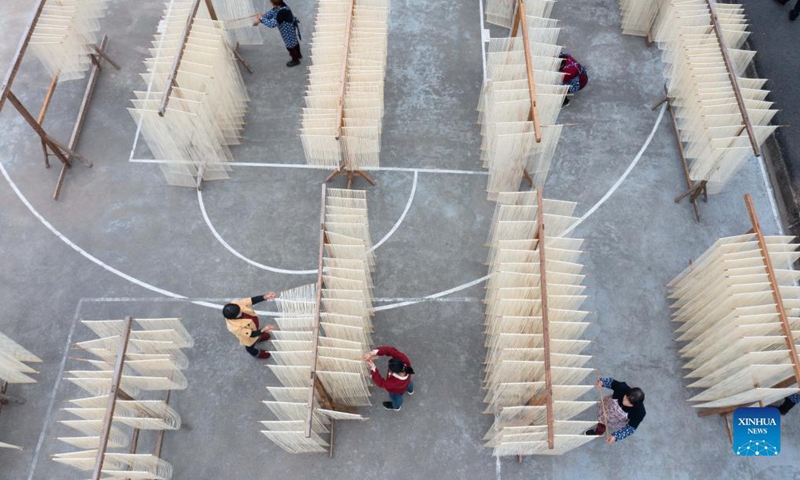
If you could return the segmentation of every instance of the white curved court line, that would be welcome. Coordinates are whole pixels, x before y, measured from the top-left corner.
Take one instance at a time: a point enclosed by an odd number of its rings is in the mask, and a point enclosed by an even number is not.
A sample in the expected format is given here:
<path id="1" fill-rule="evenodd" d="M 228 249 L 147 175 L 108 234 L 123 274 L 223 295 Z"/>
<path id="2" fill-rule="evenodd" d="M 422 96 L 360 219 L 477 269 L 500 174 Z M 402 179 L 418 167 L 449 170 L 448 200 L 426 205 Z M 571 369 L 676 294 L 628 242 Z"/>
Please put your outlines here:
<path id="1" fill-rule="evenodd" d="M 664 104 L 650 133 L 647 139 L 637 154 L 623 174 L 612 186 L 600 200 L 591 208 L 574 224 L 560 235 L 561 236 L 568 234 L 584 221 L 600 207 L 604 204 L 607 200 L 620 186 L 638 163 L 652 141 L 656 132 L 662 121 L 667 104 Z M 377 307 L 373 310 L 379 311 L 402 307 L 419 303 L 427 299 L 437 298 L 461 291 L 483 282 L 489 279 L 490 275 L 488 275 L 477 279 L 442 292 L 436 293 L 417 300 L 401 302 Z"/>
<path id="2" fill-rule="evenodd" d="M 187 300 L 187 297 L 155 286 L 126 274 L 107 264 L 87 252 L 67 238 L 43 217 L 26 198 L 13 181 L 2 163 L 0 163 L 0 171 L 16 195 L 35 217 L 49 230 L 62 241 L 74 250 L 86 258 L 107 271 L 141 287 L 168 297 Z M 650 135 L 624 174 L 599 201 L 585 214 L 581 218 L 573 227 L 581 223 L 613 194 L 637 163 L 651 142 L 658 127 L 663 117 L 664 106 L 661 111 Z M 429 295 L 418 300 L 407 301 L 376 307 L 375 311 L 383 311 L 420 303 L 425 300 L 439 298 L 471 287 L 487 280 L 488 275 L 444 291 Z M 218 309 L 223 306 L 203 301 L 191 301 L 191 303 L 201 306 Z M 272 316 L 277 316 L 277 312 L 256 311 L 259 315 Z"/>
<path id="3" fill-rule="evenodd" d="M 291 275 L 299 275 L 316 274 L 318 270 L 297 270 L 283 269 L 262 264 L 246 257 L 229 245 L 213 226 L 207 213 L 204 203 L 202 191 L 198 189 L 197 193 L 200 209 L 203 217 L 207 225 L 218 242 L 232 254 L 249 264 L 255 267 L 272 272 Z M 405 219 L 414 199 L 418 182 L 418 172 L 415 171 L 412 184 L 411 192 L 404 209 L 401 215 L 387 234 L 377 243 L 371 247 L 370 252 L 374 251 L 388 240 L 397 230 Z"/>

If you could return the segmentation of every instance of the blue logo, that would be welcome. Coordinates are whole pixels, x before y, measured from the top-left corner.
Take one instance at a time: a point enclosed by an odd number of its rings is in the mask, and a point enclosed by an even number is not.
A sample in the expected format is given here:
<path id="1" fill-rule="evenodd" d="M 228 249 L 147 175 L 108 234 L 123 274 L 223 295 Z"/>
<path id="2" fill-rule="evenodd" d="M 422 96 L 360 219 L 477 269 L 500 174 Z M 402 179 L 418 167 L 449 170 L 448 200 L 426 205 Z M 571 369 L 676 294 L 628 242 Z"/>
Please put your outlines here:
<path id="1" fill-rule="evenodd" d="M 733 452 L 738 456 L 777 456 L 780 452 L 780 417 L 778 409 L 773 407 L 765 407 L 763 408 L 740 408 L 735 411 L 733 417 Z"/>

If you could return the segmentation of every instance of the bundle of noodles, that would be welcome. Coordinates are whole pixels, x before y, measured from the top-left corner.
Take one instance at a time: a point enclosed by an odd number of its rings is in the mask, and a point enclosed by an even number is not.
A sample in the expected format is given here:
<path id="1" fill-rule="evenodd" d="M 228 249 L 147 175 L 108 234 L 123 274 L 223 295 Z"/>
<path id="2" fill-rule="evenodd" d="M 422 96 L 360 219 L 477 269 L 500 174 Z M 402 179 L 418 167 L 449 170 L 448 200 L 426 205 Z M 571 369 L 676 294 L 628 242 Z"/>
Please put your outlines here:
<path id="1" fill-rule="evenodd" d="M 544 187 L 563 125 L 555 124 L 569 87 L 562 84 L 563 76 L 560 72 L 562 47 L 556 44 L 560 29 L 556 20 L 548 18 L 553 1 L 525 2 L 525 21 L 519 23 L 519 30 L 527 29 L 530 48 L 526 50 L 522 33 L 515 37 L 490 39 L 487 56 L 486 77 L 482 91 L 479 106 L 482 139 L 481 156 L 483 166 L 489 169 L 488 191 L 490 199 L 495 199 L 499 192 L 518 190 L 526 170 L 535 185 Z M 535 128 L 534 115 L 540 125 L 541 138 L 537 139 Z M 532 77 L 529 79 L 529 63 Z M 533 83 L 532 90 L 529 81 Z"/>
<path id="2" fill-rule="evenodd" d="M 321 0 L 311 43 L 311 56 L 312 64 L 309 68 L 309 83 L 306 94 L 300 135 L 308 164 L 323 167 L 337 168 L 341 166 L 351 171 L 378 169 L 380 164 L 380 154 L 386 62 L 389 4 L 388 0 Z"/>
<path id="3" fill-rule="evenodd" d="M 234 159 L 228 146 L 239 144 L 244 125 L 249 97 L 233 53 L 227 42 L 223 22 L 210 20 L 206 4 L 201 2 L 191 28 L 164 115 L 160 116 L 158 112 L 173 64 L 180 52 L 182 35 L 190 17 L 192 1 L 178 0 L 166 9 L 163 22 L 164 32 L 156 35 L 150 50 L 151 57 L 146 60 L 147 72 L 141 76 L 149 85 L 148 91 L 135 91 L 136 98 L 129 110 L 135 121 L 140 122 L 142 134 L 155 159 L 168 161 L 160 165 L 167 181 L 171 185 L 195 187 L 199 175 L 204 181 L 228 178 L 229 167 L 226 163 Z"/>
<path id="4" fill-rule="evenodd" d="M 767 405 L 799 391 L 789 342 L 800 347 L 800 289 L 796 284 L 800 276 L 791 266 L 800 257 L 794 237 L 778 236 L 764 236 L 767 251 L 772 264 L 779 292 L 776 296 L 768 276 L 764 253 L 755 233 L 720 239 L 668 285 L 674 309 L 673 320 L 679 323 L 677 341 L 686 343 L 680 350 L 691 388 L 701 389 L 699 393 L 688 400 L 698 409 L 729 409 L 758 404 Z M 788 339 L 784 331 L 776 297 L 781 299 L 792 338 Z"/>
<path id="5" fill-rule="evenodd" d="M 499 193 L 490 236 L 490 277 L 486 293 L 486 357 L 485 380 L 487 412 L 495 415 L 495 422 L 484 438 L 497 456 L 514 455 L 561 455 L 595 438 L 582 433 L 596 423 L 573 419 L 598 402 L 579 400 L 594 388 L 587 378 L 593 370 L 585 367 L 591 357 L 581 353 L 590 343 L 580 338 L 589 324 L 584 321 L 589 312 L 578 310 L 585 299 L 581 264 L 577 263 L 582 240 L 563 237 L 564 233 L 577 219 L 571 216 L 575 203 L 537 199 L 538 191 L 517 193 Z M 541 224 L 547 226 L 547 237 L 540 238 Z M 547 306 L 542 305 L 543 291 L 546 292 Z M 553 390 L 548 395 L 548 381 Z M 549 435 L 554 439 L 550 447 Z"/>
<path id="6" fill-rule="evenodd" d="M 142 391 L 182 390 L 189 385 L 181 371 L 188 367 L 188 362 L 181 349 L 193 347 L 194 342 L 179 318 L 134 319 L 139 329 L 131 329 L 122 362 L 123 370 L 117 391 L 111 388 L 116 363 L 121 355 L 121 340 L 126 328 L 126 320 L 81 321 L 99 337 L 75 345 L 95 357 L 81 360 L 94 369 L 67 371 L 67 380 L 87 391 L 92 396 L 70 400 L 72 406 L 64 408 L 73 418 L 58 422 L 81 434 L 76 436 L 60 436 L 58 440 L 83 450 L 53 455 L 54 461 L 88 471 L 94 470 L 107 410 L 113 402 L 113 411 L 102 472 L 108 478 L 171 478 L 172 466 L 154 455 L 146 454 L 116 453 L 109 449 L 125 449 L 131 442 L 130 429 L 161 431 L 179 429 L 181 424 L 180 415 L 164 400 L 135 399 Z"/>

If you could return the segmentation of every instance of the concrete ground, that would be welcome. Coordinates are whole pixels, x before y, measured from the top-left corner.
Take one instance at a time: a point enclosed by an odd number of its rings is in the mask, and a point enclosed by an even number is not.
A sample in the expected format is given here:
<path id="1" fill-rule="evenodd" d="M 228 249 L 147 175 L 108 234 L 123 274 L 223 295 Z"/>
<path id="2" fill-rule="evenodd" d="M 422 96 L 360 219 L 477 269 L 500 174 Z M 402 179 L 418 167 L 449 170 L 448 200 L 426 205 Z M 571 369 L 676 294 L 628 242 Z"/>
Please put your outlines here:
<path id="1" fill-rule="evenodd" d="M 480 441 L 493 420 L 482 412 L 482 278 L 487 274 L 485 241 L 493 207 L 484 194 L 486 177 L 480 168 L 476 107 L 482 79 L 480 3 L 476 0 L 446 3 L 394 0 L 391 12 L 382 166 L 368 192 L 372 238 L 386 240 L 377 250 L 375 342 L 402 348 L 414 361 L 416 393 L 398 414 L 381 409 L 384 394 L 376 390 L 366 423 L 338 423 L 334 457 L 288 455 L 260 434 L 258 421 L 270 419 L 264 386 L 277 384 L 264 362 L 252 360 L 226 331 L 218 310 L 192 301 L 220 304 L 229 298 L 278 291 L 313 281 L 314 275 L 298 273 L 316 265 L 319 183 L 328 172 L 291 167 L 305 163 L 297 133 L 306 68 L 285 69 L 286 53 L 273 30 L 264 46 L 241 49 L 256 72 L 245 77 L 252 100 L 243 145 L 233 150 L 237 161 L 255 164 L 235 167 L 231 180 L 207 183 L 203 191 L 166 186 L 157 166 L 129 161 L 137 127 L 126 111 L 134 89 L 144 89 L 142 61 L 161 15 L 161 0 L 114 1 L 102 25 L 111 36 L 109 52 L 124 68 L 102 72 L 78 150 L 95 163 L 91 170 L 78 165 L 69 174 L 59 203 L 49 199 L 58 171 L 43 169 L 39 141 L 9 105 L 0 114 L 0 281 L 0 329 L 43 359 L 37 384 L 11 387 L 29 403 L 2 409 L 0 440 L 24 445 L 24 452 L 0 450 L 0 479 L 78 479 L 86 475 L 48 460 L 50 455 L 70 449 L 53 438 L 63 435 L 64 401 L 79 394 L 61 378 L 64 370 L 81 368 L 70 356 L 69 345 L 91 337 L 79 319 L 181 316 L 196 339 L 187 372 L 190 388 L 174 393 L 172 402 L 188 427 L 166 435 L 163 457 L 174 465 L 176 479 L 290 478 L 319 479 L 603 478 L 622 474 L 630 478 L 680 478 L 781 479 L 797 477 L 800 466 L 800 428 L 795 411 L 785 418 L 780 457 L 751 459 L 734 457 L 721 418 L 698 418 L 688 403 L 664 285 L 719 237 L 742 233 L 750 229 L 742 197 L 751 192 L 767 234 L 779 232 L 759 165 L 751 160 L 722 194 L 701 205 L 702 223 L 695 223 L 689 204 L 671 201 L 685 187 L 668 116 L 649 108 L 663 96 L 659 51 L 620 33 L 617 1 L 559 1 L 553 15 L 563 21 L 562 43 L 590 69 L 590 84 L 561 115 L 568 123 L 545 191 L 549 198 L 577 201 L 582 220 L 574 234 L 587 240 L 583 260 L 588 279 L 592 365 L 606 374 L 642 387 L 647 393 L 648 416 L 635 435 L 612 447 L 598 441 L 558 458 L 495 459 Z M 35 1 L 29 0 L 0 4 L 0 65 L 8 64 Z M 66 139 L 84 83 L 77 81 L 59 86 L 46 125 L 57 138 Z M 50 80 L 31 55 L 13 90 L 36 113 Z M 313 3 L 292 2 L 308 40 L 311 36 Z M 152 158 L 140 140 L 132 158 Z M 143 452 L 151 447 L 151 437 L 142 440 Z"/>

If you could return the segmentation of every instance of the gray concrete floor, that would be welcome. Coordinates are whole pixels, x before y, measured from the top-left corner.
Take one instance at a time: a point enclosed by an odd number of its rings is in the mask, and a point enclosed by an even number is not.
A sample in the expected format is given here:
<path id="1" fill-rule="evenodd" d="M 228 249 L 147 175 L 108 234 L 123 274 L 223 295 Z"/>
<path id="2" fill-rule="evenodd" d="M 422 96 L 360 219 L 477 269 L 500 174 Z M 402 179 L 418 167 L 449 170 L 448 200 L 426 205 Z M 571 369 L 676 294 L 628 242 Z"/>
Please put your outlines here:
<path id="1" fill-rule="evenodd" d="M 398 414 L 380 409 L 383 393 L 376 391 L 368 423 L 339 423 L 334 458 L 288 455 L 260 434 L 258 421 L 269 419 L 264 386 L 277 383 L 261 361 L 253 361 L 226 331 L 218 311 L 180 297 L 217 303 L 229 298 L 288 288 L 312 281 L 314 275 L 282 273 L 264 269 L 307 270 L 315 267 L 319 183 L 327 172 L 262 166 L 236 167 L 231 180 L 206 184 L 201 197 L 210 222 L 224 241 L 254 263 L 235 257 L 211 233 L 194 190 L 166 186 L 156 165 L 128 162 L 136 127 L 125 109 L 134 89 L 142 89 L 142 61 L 160 16 L 162 1 L 113 1 L 103 27 L 111 36 L 109 51 L 124 67 L 118 72 L 108 68 L 102 73 L 78 150 L 95 163 L 91 170 L 78 165 L 69 174 L 59 203 L 49 199 L 58 171 L 43 168 L 38 140 L 9 105 L 0 113 L 0 163 L 7 175 L 0 183 L 0 329 L 45 360 L 35 385 L 11 387 L 29 403 L 2 409 L 0 439 L 25 446 L 22 452 L 0 451 L 0 478 L 71 479 L 86 476 L 48 460 L 51 454 L 68 450 L 53 438 L 63 434 L 64 401 L 79 393 L 60 379 L 63 370 L 77 367 L 68 357 L 70 344 L 90 337 L 78 319 L 181 316 L 198 343 L 190 353 L 189 389 L 173 394 L 173 403 L 190 427 L 166 435 L 164 455 L 180 479 L 297 478 L 599 478 L 622 474 L 632 478 L 798 478 L 800 435 L 796 411 L 785 419 L 781 456 L 754 460 L 734 457 L 721 418 L 697 418 L 689 404 L 669 315 L 665 284 L 719 237 L 749 230 L 742 195 L 752 193 L 767 233 L 778 232 L 758 163 L 750 162 L 723 193 L 700 205 L 704 221 L 695 223 L 690 206 L 671 201 L 685 186 L 668 117 L 649 108 L 663 96 L 659 53 L 639 39 L 620 35 L 616 0 L 563 0 L 553 14 L 563 21 L 562 43 L 590 68 L 590 84 L 563 113 L 563 121 L 578 124 L 565 130 L 546 190 L 549 198 L 577 201 L 580 215 L 591 211 L 574 233 L 586 241 L 593 365 L 603 373 L 642 387 L 647 393 L 648 416 L 634 436 L 615 446 L 597 442 L 558 458 L 494 459 L 479 441 L 493 421 L 482 412 L 482 286 L 479 282 L 441 298 L 403 306 L 397 304 L 469 284 L 487 274 L 485 242 L 493 206 L 484 197 L 486 177 L 480 173 L 476 106 L 481 83 L 481 22 L 477 0 L 439 4 L 414 0 L 392 2 L 382 162 L 384 167 L 454 169 L 475 172 L 380 171 L 368 193 L 372 236 L 377 242 L 394 228 L 414 192 L 406 218 L 377 251 L 376 294 L 383 309 L 375 316 L 375 341 L 407 351 L 417 368 L 416 393 Z M 305 68 L 285 69 L 287 55 L 274 31 L 265 46 L 241 49 L 256 72 L 245 77 L 252 99 L 244 143 L 233 151 L 239 162 L 304 164 L 297 131 L 305 81 Z M 0 66 L 8 63 L 35 1 L 27 0 L 0 4 Z M 67 138 L 83 82 L 60 85 L 45 126 L 58 138 Z M 32 55 L 24 64 L 14 91 L 36 112 L 49 82 Z M 310 39 L 314 4 L 291 2 Z M 614 186 L 637 157 L 639 161 L 618 188 Z M 150 158 L 141 141 L 133 156 Z"/>

